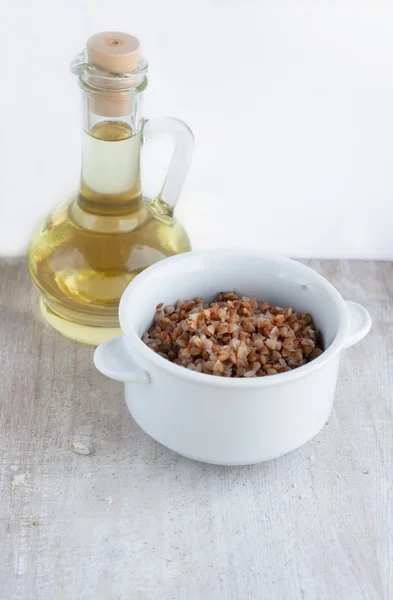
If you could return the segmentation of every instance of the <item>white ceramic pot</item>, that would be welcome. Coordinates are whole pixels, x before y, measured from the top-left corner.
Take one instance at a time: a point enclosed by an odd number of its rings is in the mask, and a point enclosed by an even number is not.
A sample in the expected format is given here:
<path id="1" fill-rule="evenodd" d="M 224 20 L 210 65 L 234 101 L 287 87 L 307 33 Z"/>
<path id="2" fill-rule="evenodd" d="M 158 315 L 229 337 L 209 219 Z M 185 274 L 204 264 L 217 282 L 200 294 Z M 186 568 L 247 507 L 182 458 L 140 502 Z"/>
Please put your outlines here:
<path id="1" fill-rule="evenodd" d="M 107 341 L 96 349 L 94 360 L 97 369 L 110 378 L 124 382 L 127 406 L 135 420 L 146 433 L 173 451 L 195 460 L 224 465 L 250 464 L 275 458 L 300 446 L 316 435 L 328 419 L 333 403 L 341 350 L 355 344 L 368 333 L 372 322 L 368 313 L 360 304 L 344 300 L 329 282 L 310 268 L 287 258 L 269 254 L 235 251 L 194 251 L 169 258 L 154 265 L 135 278 L 125 291 L 119 308 L 120 322 L 124 336 Z M 275 305 L 290 306 L 298 311 L 311 313 L 322 334 L 325 352 L 313 361 L 290 372 L 259 378 L 226 378 L 198 373 L 172 363 L 156 354 L 141 341 L 141 336 L 150 326 L 158 303 L 172 304 L 179 299 L 190 299 L 200 295 L 209 302 L 219 291 L 235 290 Z"/>

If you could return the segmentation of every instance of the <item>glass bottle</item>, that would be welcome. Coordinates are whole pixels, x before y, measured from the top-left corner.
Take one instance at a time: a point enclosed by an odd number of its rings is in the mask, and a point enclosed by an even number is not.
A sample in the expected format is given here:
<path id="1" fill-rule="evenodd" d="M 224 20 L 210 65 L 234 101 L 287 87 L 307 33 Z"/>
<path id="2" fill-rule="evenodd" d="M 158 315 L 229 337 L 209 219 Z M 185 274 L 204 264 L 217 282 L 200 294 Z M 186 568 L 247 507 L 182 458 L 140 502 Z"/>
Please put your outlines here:
<path id="1" fill-rule="evenodd" d="M 87 48 L 72 62 L 71 71 L 78 75 L 83 99 L 83 138 L 82 165 L 79 192 L 75 197 L 56 208 L 37 228 L 30 243 L 28 254 L 28 268 L 33 281 L 41 293 L 41 310 L 47 321 L 61 333 L 75 340 L 95 345 L 119 333 L 118 308 L 120 297 L 131 280 L 146 267 L 166 257 L 190 250 L 190 244 L 186 231 L 174 216 L 174 208 L 187 172 L 193 151 L 193 135 L 185 124 L 173 118 L 144 119 L 142 115 L 142 96 L 147 84 L 147 63 L 139 54 L 139 41 L 132 36 L 115 31 L 93 35 L 87 42 Z M 175 141 L 175 150 L 161 191 L 152 199 L 144 198 L 141 189 L 140 160 L 141 145 L 147 141 L 168 137 Z"/>

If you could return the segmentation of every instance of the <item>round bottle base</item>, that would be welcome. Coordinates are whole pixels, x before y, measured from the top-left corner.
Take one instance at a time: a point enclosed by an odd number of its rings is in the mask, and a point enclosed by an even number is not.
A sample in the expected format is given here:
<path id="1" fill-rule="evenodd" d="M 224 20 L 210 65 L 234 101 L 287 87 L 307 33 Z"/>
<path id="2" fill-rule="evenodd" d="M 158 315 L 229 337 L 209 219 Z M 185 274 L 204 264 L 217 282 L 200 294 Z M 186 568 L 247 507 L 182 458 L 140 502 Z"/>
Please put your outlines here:
<path id="1" fill-rule="evenodd" d="M 73 322 L 61 317 L 55 313 L 46 305 L 45 301 L 41 297 L 40 302 L 40 307 L 41 313 L 50 326 L 66 337 L 78 342 L 95 346 L 109 339 L 122 335 L 121 327 L 96 327 L 77 324 Z"/>

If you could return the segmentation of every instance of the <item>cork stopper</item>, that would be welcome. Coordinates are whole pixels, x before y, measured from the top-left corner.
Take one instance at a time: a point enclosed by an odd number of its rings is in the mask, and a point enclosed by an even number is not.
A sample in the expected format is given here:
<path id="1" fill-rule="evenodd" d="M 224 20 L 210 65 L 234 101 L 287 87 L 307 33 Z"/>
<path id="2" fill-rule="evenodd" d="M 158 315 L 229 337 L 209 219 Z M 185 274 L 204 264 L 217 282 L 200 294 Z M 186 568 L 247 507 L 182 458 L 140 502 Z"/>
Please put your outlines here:
<path id="1" fill-rule="evenodd" d="M 103 32 L 94 35 L 89 38 L 87 42 L 87 48 L 88 62 L 101 70 L 116 73 L 126 73 L 135 70 L 138 66 L 140 50 L 140 41 L 135 37 L 126 33 L 116 32 Z"/>
<path id="2" fill-rule="evenodd" d="M 136 37 L 122 32 L 104 32 L 93 35 L 87 40 L 87 55 L 89 64 L 90 64 L 103 71 L 111 73 L 128 73 L 137 70 L 140 54 L 140 42 Z M 96 97 L 92 97 L 90 106 L 94 113 L 103 116 L 114 117 L 128 115 L 132 110 L 134 100 L 132 96 L 126 94 L 116 93 L 116 89 L 121 90 L 124 84 L 124 80 L 119 79 L 118 83 L 112 79 L 108 85 L 108 94 L 102 93 Z"/>

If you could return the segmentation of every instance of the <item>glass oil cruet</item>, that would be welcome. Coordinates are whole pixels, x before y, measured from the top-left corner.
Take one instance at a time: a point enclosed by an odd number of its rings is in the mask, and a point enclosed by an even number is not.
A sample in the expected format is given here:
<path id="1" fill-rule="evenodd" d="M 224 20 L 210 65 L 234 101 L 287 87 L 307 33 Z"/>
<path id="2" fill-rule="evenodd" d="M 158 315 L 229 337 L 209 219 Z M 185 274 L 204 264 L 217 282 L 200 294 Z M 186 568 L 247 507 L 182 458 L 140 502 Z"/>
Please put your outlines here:
<path id="1" fill-rule="evenodd" d="M 78 75 L 83 99 L 83 138 L 82 165 L 79 192 L 73 199 L 57 207 L 36 230 L 29 246 L 28 259 L 29 271 L 33 281 L 41 293 L 41 310 L 47 321 L 61 333 L 75 340 L 95 345 L 119 333 L 118 308 L 120 297 L 131 280 L 146 267 L 168 256 L 188 251 L 191 247 L 186 231 L 174 216 L 174 206 L 179 196 L 193 152 L 193 136 L 186 124 L 171 118 L 145 120 L 142 115 L 142 96 L 147 84 L 147 63 L 139 54 L 139 41 L 131 35 L 115 32 L 94 34 L 87 42 L 87 48 L 72 62 L 71 71 Z M 141 145 L 147 141 L 170 136 L 176 146 L 161 192 L 152 199 L 144 198 L 141 191 L 140 158 Z"/>

